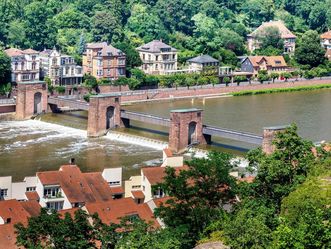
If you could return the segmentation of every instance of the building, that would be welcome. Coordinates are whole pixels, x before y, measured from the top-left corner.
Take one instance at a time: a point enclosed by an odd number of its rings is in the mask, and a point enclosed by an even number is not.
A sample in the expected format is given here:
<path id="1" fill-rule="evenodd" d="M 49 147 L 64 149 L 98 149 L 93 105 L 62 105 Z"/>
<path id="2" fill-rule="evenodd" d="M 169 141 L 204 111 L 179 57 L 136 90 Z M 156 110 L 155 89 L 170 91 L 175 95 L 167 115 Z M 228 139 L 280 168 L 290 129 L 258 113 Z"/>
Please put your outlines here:
<path id="1" fill-rule="evenodd" d="M 219 61 L 208 55 L 201 55 L 196 57 L 195 57 L 188 60 L 187 61 L 188 66 L 190 71 L 200 72 L 204 71 L 213 72 L 217 73 L 219 64 Z"/>
<path id="2" fill-rule="evenodd" d="M 37 201 L 30 201 L 20 202 L 14 199 L 12 200 L 0 201 L 0 248 L 13 249 L 18 248 L 16 244 L 16 235 L 14 225 L 18 223 L 23 223 L 21 224 L 26 225 L 29 217 L 38 216 L 41 208 Z"/>
<path id="3" fill-rule="evenodd" d="M 105 201 L 112 199 L 122 198 L 124 191 L 121 186 L 122 182 L 122 169 L 118 168 L 106 169 L 102 172 L 82 173 L 77 165 L 64 165 L 57 171 L 53 171 L 37 172 L 35 177 L 25 177 L 22 182 L 12 182 L 12 177 L 0 177 L 0 199 L 4 200 L 15 199 L 21 201 L 36 200 L 43 207 L 59 210 L 64 209 L 69 209 L 73 207 L 80 207 L 88 203 L 100 201 Z"/>
<path id="4" fill-rule="evenodd" d="M 328 50 L 331 50 L 331 30 L 327 32 L 322 34 L 320 37 L 321 39 L 321 44 L 323 47 L 324 48 Z"/>
<path id="5" fill-rule="evenodd" d="M 40 78 L 40 63 L 39 52 L 32 49 L 21 50 L 16 48 L 10 48 L 4 51 L 11 59 L 11 82 L 17 82 L 38 81 Z"/>
<path id="6" fill-rule="evenodd" d="M 177 50 L 174 48 L 158 40 L 154 40 L 150 42 L 141 46 L 136 49 L 139 53 L 141 59 L 143 63 L 141 69 L 147 74 L 165 75 L 167 71 L 177 70 Z"/>
<path id="7" fill-rule="evenodd" d="M 83 76 L 82 67 L 77 65 L 73 57 L 68 55 L 62 54 L 59 50 L 58 52 L 55 47 L 53 50 L 46 49 L 40 53 L 40 57 L 42 73 L 42 77 L 48 77 L 51 81 L 53 85 L 78 85 L 82 83 Z"/>
<path id="8" fill-rule="evenodd" d="M 184 165 L 184 161 L 182 156 L 174 156 L 169 149 L 163 149 L 163 162 L 161 166 L 153 167 L 145 167 L 141 169 L 141 174 L 138 176 L 132 176 L 129 180 L 125 181 L 125 197 L 131 197 L 139 204 L 148 202 L 156 198 L 161 198 L 165 196 L 165 194 L 163 190 L 159 188 L 155 189 L 154 188 L 157 184 L 162 183 L 165 175 L 165 170 L 167 166 L 176 168 L 176 172 L 180 172 L 179 171 L 187 168 Z"/>
<path id="9" fill-rule="evenodd" d="M 260 41 L 257 39 L 262 36 L 263 36 L 266 30 L 273 27 L 278 28 L 281 38 L 284 42 L 284 53 L 293 54 L 295 51 L 296 36 L 287 28 L 283 22 L 279 20 L 280 21 L 273 21 L 265 22 L 250 34 L 247 37 L 248 45 L 248 49 L 251 53 L 252 52 L 260 47 Z"/>
<path id="10" fill-rule="evenodd" d="M 330 62 L 331 60 L 331 49 L 327 49 L 325 56 Z"/>
<path id="11" fill-rule="evenodd" d="M 111 45 L 108 45 L 105 41 L 100 43 L 87 43 L 86 50 L 83 55 L 83 70 L 84 74 L 90 74 L 99 79 L 103 78 L 111 80 L 115 80 L 122 76 L 125 76 L 126 72 L 125 73 L 126 63 L 126 55 L 120 50 L 116 48 Z"/>
<path id="12" fill-rule="evenodd" d="M 252 75 L 257 75 L 260 70 L 265 70 L 269 73 L 276 72 L 280 72 L 278 73 L 284 72 L 288 70 L 288 67 L 285 61 L 283 56 L 249 56 L 241 62 L 241 71 L 244 72 L 250 72 L 254 74 Z"/>

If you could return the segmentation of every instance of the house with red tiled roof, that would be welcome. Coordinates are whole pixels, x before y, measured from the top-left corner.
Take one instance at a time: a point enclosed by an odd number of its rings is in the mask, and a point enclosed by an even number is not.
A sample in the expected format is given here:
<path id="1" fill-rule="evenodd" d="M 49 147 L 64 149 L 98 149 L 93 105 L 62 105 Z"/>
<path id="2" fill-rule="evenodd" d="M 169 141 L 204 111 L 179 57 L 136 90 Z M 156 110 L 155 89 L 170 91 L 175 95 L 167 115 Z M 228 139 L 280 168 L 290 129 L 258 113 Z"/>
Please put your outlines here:
<path id="1" fill-rule="evenodd" d="M 10 48 L 3 51 L 10 57 L 11 61 L 11 81 L 14 82 L 35 81 L 39 80 L 40 76 L 40 63 L 39 52 L 32 49 L 21 50 L 16 48 Z"/>
<path id="2" fill-rule="evenodd" d="M 27 224 L 28 218 L 34 216 L 38 216 L 41 208 L 37 201 L 32 201 L 20 202 L 16 200 L 7 200 L 5 201 L 0 201 L 0 248 L 11 249 L 18 248 L 16 245 L 16 237 L 14 225 L 18 223 Z"/>
<path id="3" fill-rule="evenodd" d="M 265 35 L 266 31 L 271 28 L 275 28 L 279 30 L 280 36 L 281 38 L 284 42 L 284 53 L 286 53 L 293 54 L 295 51 L 296 37 L 285 25 L 283 21 L 277 20 L 279 21 L 271 21 L 262 23 L 260 26 L 247 36 L 248 48 L 249 51 L 252 52 L 260 47 L 261 42 L 259 39 L 260 37 Z"/>
<path id="4" fill-rule="evenodd" d="M 167 148 L 163 150 L 163 163 L 159 166 L 147 167 L 141 168 L 141 174 L 137 176 L 131 176 L 129 180 L 125 181 L 125 197 L 131 197 L 138 203 L 147 202 L 154 198 L 160 198 L 164 196 L 164 193 L 162 189 L 152 189 L 152 187 L 158 184 L 163 182 L 163 179 L 166 174 L 165 171 L 166 167 L 174 167 L 178 171 L 185 169 L 183 156 L 179 156 L 175 155 Z"/>
<path id="5" fill-rule="evenodd" d="M 37 172 L 37 184 L 36 191 L 40 198 L 40 206 L 57 210 L 68 209 L 76 207 L 81 207 L 88 203 L 91 203 L 110 200 L 116 198 L 121 198 L 124 192 L 121 186 L 110 186 L 108 182 L 105 180 L 100 172 L 86 173 L 81 172 L 78 166 L 74 165 L 62 165 L 58 171 L 53 171 Z"/>
<path id="6" fill-rule="evenodd" d="M 328 30 L 330 31 L 324 33 L 320 36 L 321 40 L 321 44 L 325 49 L 330 50 L 331 50 L 331 30 Z"/>
<path id="7" fill-rule="evenodd" d="M 159 227 L 160 225 L 154 217 L 153 213 L 146 203 L 138 205 L 133 199 L 129 197 L 129 198 L 116 199 L 103 202 L 88 203 L 82 209 L 86 211 L 90 215 L 97 213 L 102 222 L 106 224 L 114 223 L 115 224 L 119 224 L 122 218 L 126 217 L 133 218 L 139 218 L 147 222 L 151 222 L 154 226 Z"/>
<path id="8" fill-rule="evenodd" d="M 249 56 L 242 60 L 241 65 L 241 71 L 244 72 L 249 72 L 254 74 L 252 75 L 257 75 L 260 70 L 264 70 L 270 73 L 274 72 L 279 73 L 289 70 L 286 62 L 283 56 Z"/>

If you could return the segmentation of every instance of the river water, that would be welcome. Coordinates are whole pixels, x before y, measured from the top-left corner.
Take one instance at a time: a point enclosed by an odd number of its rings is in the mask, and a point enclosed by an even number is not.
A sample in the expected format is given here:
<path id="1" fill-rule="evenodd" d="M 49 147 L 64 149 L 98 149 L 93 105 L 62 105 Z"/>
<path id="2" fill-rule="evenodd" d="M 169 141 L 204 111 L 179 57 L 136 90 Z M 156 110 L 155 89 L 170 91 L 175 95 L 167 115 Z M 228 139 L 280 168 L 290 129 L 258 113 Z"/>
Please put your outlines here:
<path id="1" fill-rule="evenodd" d="M 95 139 L 86 138 L 87 117 L 85 112 L 76 112 L 63 114 L 47 114 L 42 117 L 42 121 L 31 120 L 27 121 L 18 121 L 0 122 L 0 176 L 11 175 L 17 180 L 21 180 L 25 176 L 34 175 L 36 171 L 49 170 L 57 170 L 61 164 L 67 163 L 73 156 L 83 171 L 101 171 L 107 167 L 123 167 L 124 179 L 139 172 L 140 166 L 158 164 L 162 156 L 161 145 L 150 145 L 141 141 L 124 138 L 120 139 L 113 135 Z M 220 127 L 262 134 L 262 127 L 269 126 L 286 125 L 294 122 L 298 125 L 300 135 L 313 141 L 331 140 L 331 90 L 318 90 L 314 91 L 235 97 L 214 98 L 202 100 L 191 100 L 157 103 L 148 103 L 122 107 L 125 109 L 148 113 L 165 117 L 169 117 L 170 110 L 175 109 L 196 107 L 204 110 L 204 123 Z M 165 140 L 167 136 L 167 130 L 159 127 L 133 122 L 134 129 L 123 129 L 122 132 L 142 135 Z M 251 145 L 219 139 L 214 139 L 217 144 L 232 145 L 222 150 L 229 151 L 237 147 L 252 148 Z M 162 132 L 150 133 L 150 130 L 160 130 Z"/>

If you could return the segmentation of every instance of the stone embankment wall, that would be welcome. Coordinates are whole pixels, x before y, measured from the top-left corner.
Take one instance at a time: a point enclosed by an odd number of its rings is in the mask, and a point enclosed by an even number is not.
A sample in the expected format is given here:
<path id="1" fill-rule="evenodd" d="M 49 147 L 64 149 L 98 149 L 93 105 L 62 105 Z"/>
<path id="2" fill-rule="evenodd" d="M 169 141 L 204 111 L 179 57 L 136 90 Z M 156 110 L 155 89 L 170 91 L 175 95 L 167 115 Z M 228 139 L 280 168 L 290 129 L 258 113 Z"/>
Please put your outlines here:
<path id="1" fill-rule="evenodd" d="M 222 95 L 247 90 L 257 90 L 277 88 L 288 88 L 302 86 L 308 86 L 320 84 L 331 84 L 331 80 L 329 79 L 321 80 L 309 80 L 290 82 L 275 83 L 267 84 L 268 83 L 261 84 L 257 84 L 238 86 L 227 86 L 229 87 L 221 86 L 223 87 L 218 86 L 206 88 L 202 88 L 184 89 L 182 88 L 177 90 L 173 88 L 168 89 L 164 89 L 145 91 L 137 91 L 133 92 L 129 95 L 120 97 L 122 102 L 129 102 L 150 101 L 164 99 L 169 99 L 184 98 L 193 97 L 191 98 L 200 97 L 204 97 Z"/>

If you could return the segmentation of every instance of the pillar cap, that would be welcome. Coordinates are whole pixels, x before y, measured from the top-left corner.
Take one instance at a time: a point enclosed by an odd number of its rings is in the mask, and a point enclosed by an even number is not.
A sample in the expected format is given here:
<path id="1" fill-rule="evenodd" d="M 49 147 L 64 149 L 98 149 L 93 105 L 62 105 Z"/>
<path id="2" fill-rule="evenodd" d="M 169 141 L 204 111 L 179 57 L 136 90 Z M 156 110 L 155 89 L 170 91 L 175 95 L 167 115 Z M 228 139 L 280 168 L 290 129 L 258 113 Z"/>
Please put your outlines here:
<path id="1" fill-rule="evenodd" d="M 192 112 L 196 112 L 203 111 L 202 109 L 194 108 L 189 108 L 187 109 L 180 109 L 172 110 L 169 112 L 174 113 L 183 113 Z"/>
<path id="2" fill-rule="evenodd" d="M 264 130 L 283 130 L 290 127 L 290 125 L 280 125 L 282 126 L 277 126 L 267 127 L 263 127 Z"/>

